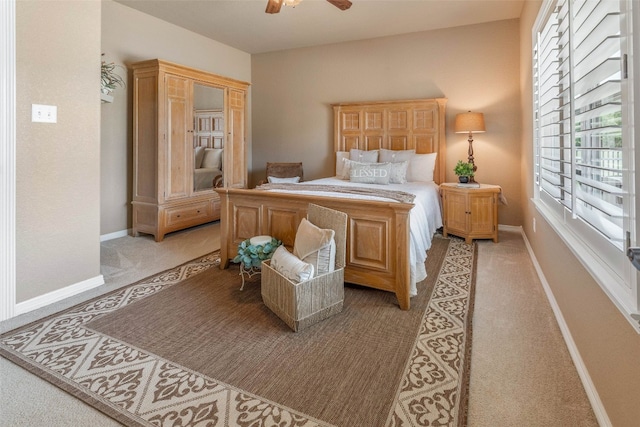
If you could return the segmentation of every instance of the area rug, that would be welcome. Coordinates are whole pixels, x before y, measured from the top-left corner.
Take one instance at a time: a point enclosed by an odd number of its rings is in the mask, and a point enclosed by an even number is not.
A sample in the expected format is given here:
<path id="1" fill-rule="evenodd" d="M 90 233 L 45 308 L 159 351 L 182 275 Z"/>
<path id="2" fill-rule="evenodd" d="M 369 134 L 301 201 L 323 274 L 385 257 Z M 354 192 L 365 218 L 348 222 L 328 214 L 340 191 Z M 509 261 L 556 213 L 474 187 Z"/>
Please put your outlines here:
<path id="1" fill-rule="evenodd" d="M 220 271 L 217 252 L 6 334 L 0 339 L 0 354 L 40 376 L 126 425 L 299 426 L 449 426 L 465 425 L 475 268 L 475 246 L 456 238 L 446 239 L 436 237 L 427 261 L 428 278 L 418 285 L 419 295 L 411 299 L 412 310 L 399 311 L 394 294 L 347 285 L 343 312 L 295 334 L 260 302 L 259 280 L 249 282 L 241 292 L 237 268 Z"/>

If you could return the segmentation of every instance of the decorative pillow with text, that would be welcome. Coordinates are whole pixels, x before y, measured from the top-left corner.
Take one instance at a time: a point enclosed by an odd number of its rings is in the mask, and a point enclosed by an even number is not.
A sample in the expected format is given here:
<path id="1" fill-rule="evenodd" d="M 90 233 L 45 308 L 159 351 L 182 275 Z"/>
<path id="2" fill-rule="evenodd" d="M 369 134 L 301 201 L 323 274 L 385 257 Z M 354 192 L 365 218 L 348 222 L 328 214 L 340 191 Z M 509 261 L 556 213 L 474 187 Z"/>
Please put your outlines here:
<path id="1" fill-rule="evenodd" d="M 389 184 L 391 176 L 391 163 L 361 163 L 355 162 L 351 165 L 350 172 L 350 181 L 357 183 L 380 184 Z"/>

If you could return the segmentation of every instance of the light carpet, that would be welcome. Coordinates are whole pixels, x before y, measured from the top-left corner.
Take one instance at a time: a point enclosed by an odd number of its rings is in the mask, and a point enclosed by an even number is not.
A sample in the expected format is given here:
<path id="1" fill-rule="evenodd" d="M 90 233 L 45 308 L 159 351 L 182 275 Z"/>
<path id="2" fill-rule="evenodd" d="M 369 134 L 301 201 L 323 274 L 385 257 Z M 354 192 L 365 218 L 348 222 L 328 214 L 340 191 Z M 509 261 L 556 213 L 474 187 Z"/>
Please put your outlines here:
<path id="1" fill-rule="evenodd" d="M 337 425 L 341 426 L 414 425 L 461 425 L 465 423 L 475 250 L 461 241 L 436 238 L 427 261 L 428 279 L 420 284 L 418 297 L 412 298 L 412 311 L 399 311 L 392 294 L 347 286 L 343 312 L 300 333 L 293 333 L 259 302 L 259 283 L 250 284 L 240 293 L 237 271 L 220 271 L 217 253 L 209 255 L 2 336 L 0 343 L 1 354 L 89 403 L 127 425 Z"/>

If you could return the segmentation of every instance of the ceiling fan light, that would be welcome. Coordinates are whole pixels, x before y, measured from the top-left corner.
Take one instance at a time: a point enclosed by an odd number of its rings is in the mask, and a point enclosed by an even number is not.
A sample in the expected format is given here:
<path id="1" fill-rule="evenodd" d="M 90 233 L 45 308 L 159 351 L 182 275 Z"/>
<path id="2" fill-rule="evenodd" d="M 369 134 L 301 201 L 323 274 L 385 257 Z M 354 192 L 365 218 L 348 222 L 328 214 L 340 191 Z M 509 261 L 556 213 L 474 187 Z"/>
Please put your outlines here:
<path id="1" fill-rule="evenodd" d="M 300 4 L 301 0 L 283 0 L 283 4 L 287 6 L 294 7 Z"/>

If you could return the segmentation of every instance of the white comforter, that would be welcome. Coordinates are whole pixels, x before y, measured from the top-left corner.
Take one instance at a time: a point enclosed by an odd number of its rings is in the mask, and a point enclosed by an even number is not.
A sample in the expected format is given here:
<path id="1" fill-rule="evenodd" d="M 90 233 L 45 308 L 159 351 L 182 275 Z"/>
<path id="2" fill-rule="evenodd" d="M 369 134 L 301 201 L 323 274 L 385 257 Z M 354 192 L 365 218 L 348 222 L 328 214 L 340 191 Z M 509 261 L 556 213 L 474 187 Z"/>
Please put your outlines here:
<path id="1" fill-rule="evenodd" d="M 415 194 L 414 206 L 410 212 L 410 242 L 411 282 L 410 295 L 414 297 L 417 293 L 416 283 L 424 280 L 427 276 L 425 265 L 427 250 L 431 247 L 432 237 L 437 229 L 443 226 L 438 185 L 433 182 L 410 182 L 403 184 L 391 184 L 387 185 L 354 183 L 335 177 L 308 181 L 304 184 L 334 185 L 358 187 L 381 188 L 388 190 L 395 190 Z M 384 198 L 341 193 L 337 196 L 333 193 L 327 192 L 325 196 L 375 200 L 389 200 Z M 297 193 L 319 195 L 323 195 L 323 192 L 297 191 Z"/>

